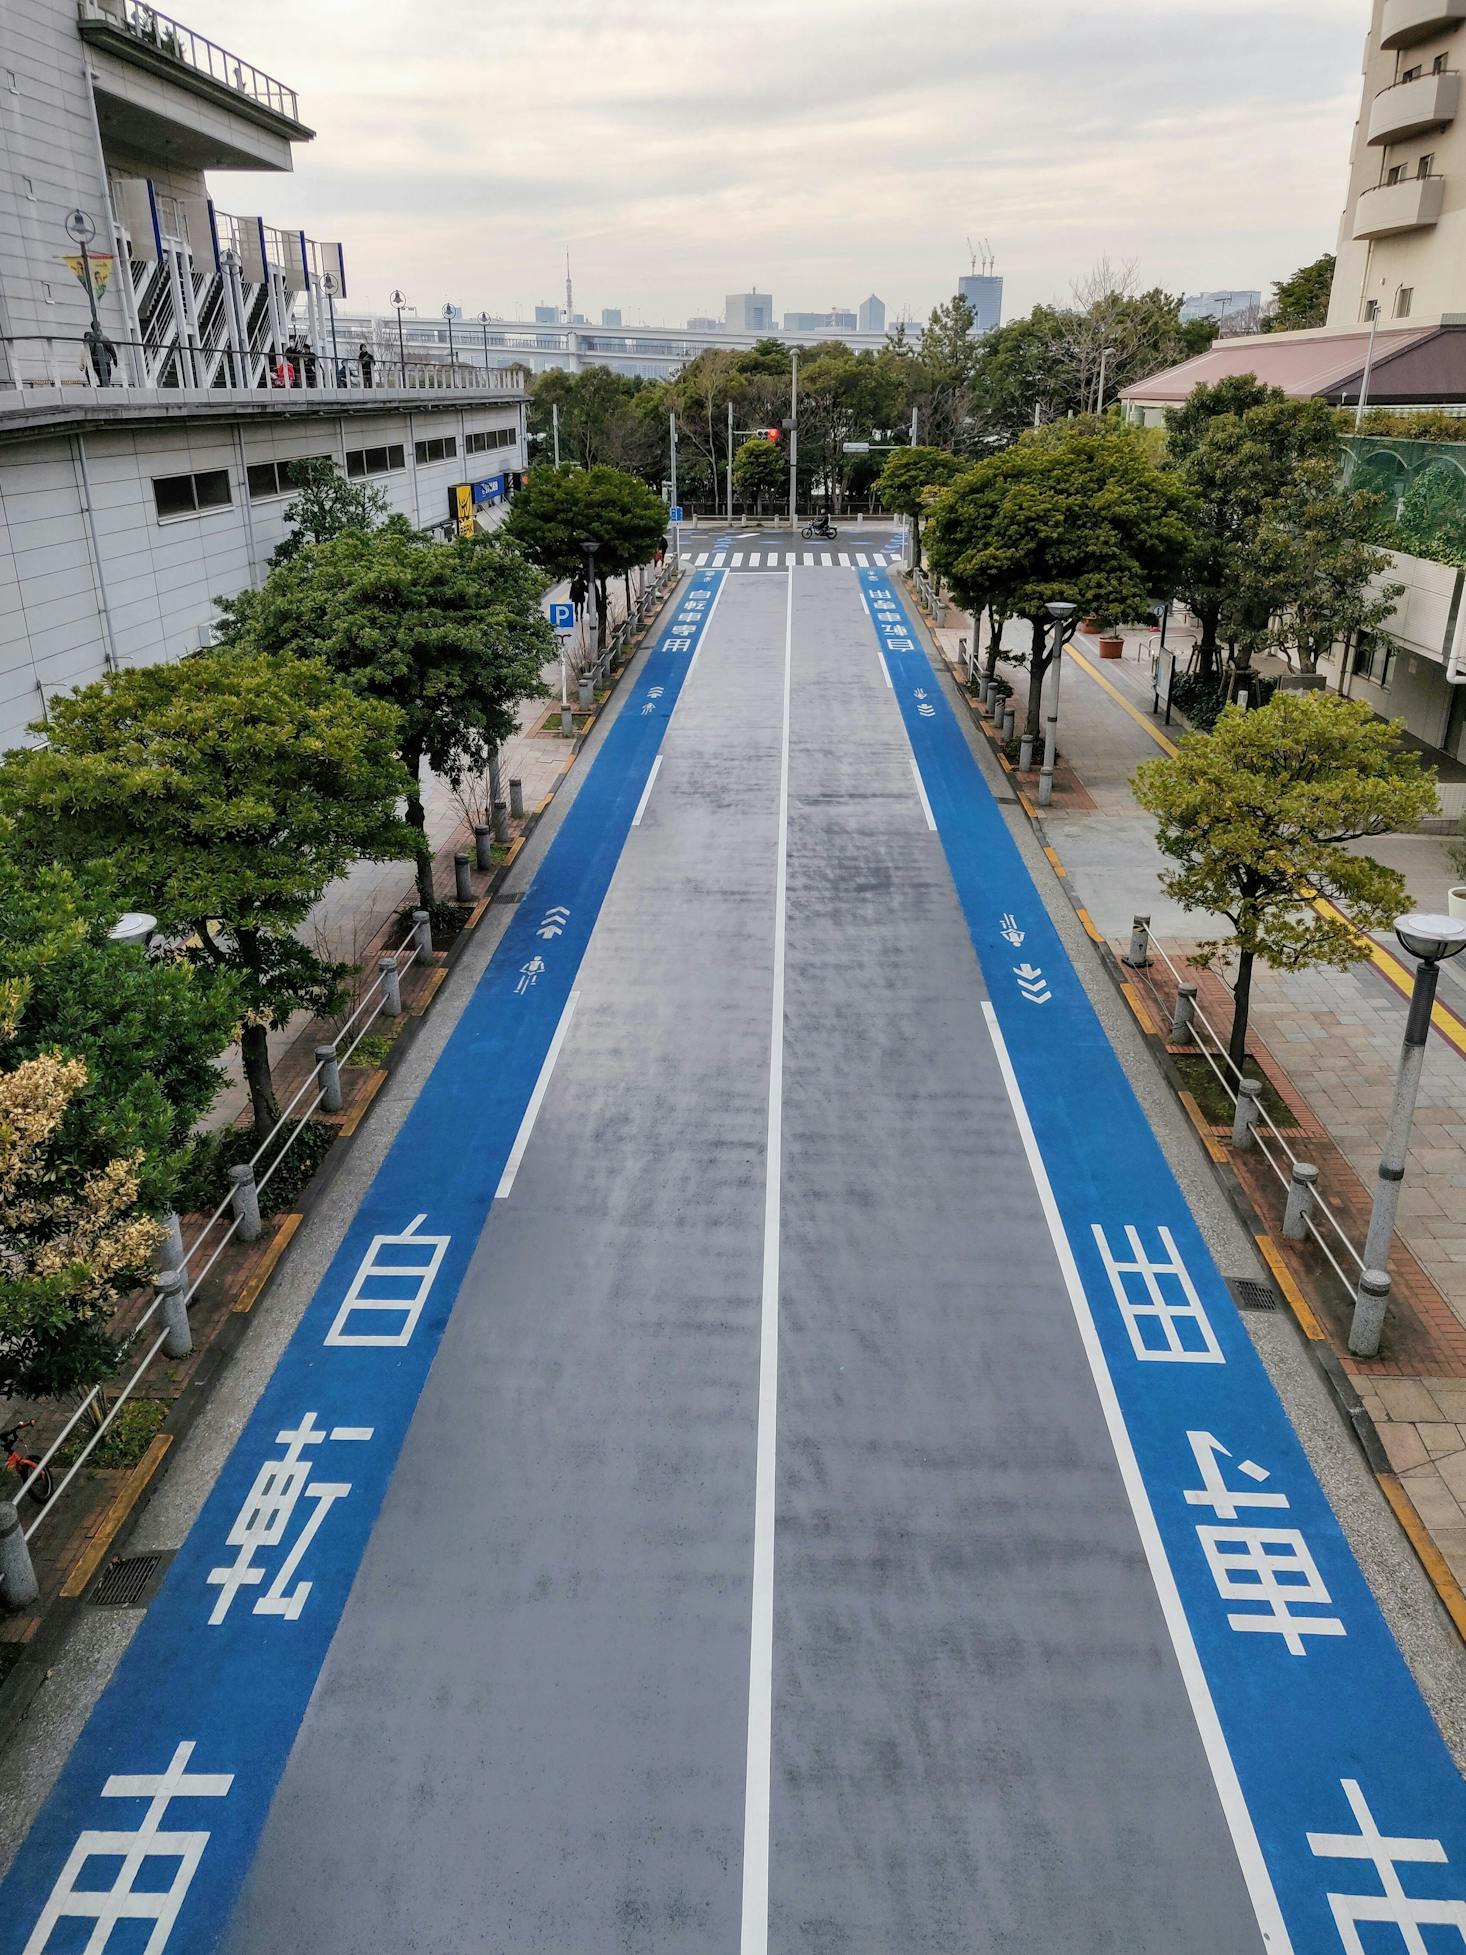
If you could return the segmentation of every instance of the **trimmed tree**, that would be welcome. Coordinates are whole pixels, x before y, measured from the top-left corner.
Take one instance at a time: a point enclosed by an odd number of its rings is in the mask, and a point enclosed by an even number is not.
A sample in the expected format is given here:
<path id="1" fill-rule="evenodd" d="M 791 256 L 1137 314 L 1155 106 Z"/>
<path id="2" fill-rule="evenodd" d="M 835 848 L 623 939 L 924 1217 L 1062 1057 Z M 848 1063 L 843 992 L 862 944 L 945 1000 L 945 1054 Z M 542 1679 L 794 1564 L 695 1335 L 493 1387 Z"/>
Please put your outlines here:
<path id="1" fill-rule="evenodd" d="M 771 442 L 766 436 L 756 435 L 743 442 L 735 452 L 733 464 L 734 483 L 746 508 L 751 503 L 761 512 L 766 500 L 778 501 L 788 495 L 789 465 L 787 452 L 782 442 Z"/>
<path id="2" fill-rule="evenodd" d="M 948 450 L 927 446 L 909 446 L 894 451 L 887 460 L 875 484 L 876 493 L 887 508 L 910 518 L 913 524 L 914 560 L 918 567 L 922 562 L 922 538 L 921 519 L 926 510 L 929 492 L 951 483 L 967 464 Z"/>
<path id="3" fill-rule="evenodd" d="M 1301 464 L 1283 494 L 1269 506 L 1246 560 L 1241 579 L 1253 618 L 1271 621 L 1258 630 L 1255 642 L 1282 655 L 1299 671 L 1312 674 L 1337 641 L 1347 644 L 1363 633 L 1382 633 L 1406 587 L 1380 581 L 1391 565 L 1389 553 L 1364 539 L 1378 524 L 1383 498 L 1370 492 L 1341 490 L 1334 462 L 1323 460 Z"/>
<path id="4" fill-rule="evenodd" d="M 293 528 L 271 554 L 271 568 L 293 560 L 302 550 L 351 530 L 367 532 L 379 526 L 388 512 L 388 498 L 375 484 L 345 478 L 331 460 L 324 458 L 312 458 L 289 463 L 287 472 L 298 493 L 285 507 L 284 518 Z"/>
<path id="5" fill-rule="evenodd" d="M 53 859 L 79 871 L 99 857 L 168 934 L 187 938 L 189 954 L 206 969 L 232 978 L 243 1019 L 239 1043 L 255 1124 L 263 1131 L 277 1120 L 267 1036 L 301 1009 L 323 1014 L 336 1006 L 349 967 L 323 961 L 295 934 L 328 885 L 360 859 L 394 860 L 411 854 L 414 840 L 394 809 L 410 784 L 396 756 L 399 718 L 389 706 L 359 696 L 321 661 L 220 654 L 123 671 L 52 704 L 47 746 L 13 752 L 0 772 L 0 806 L 13 817 L 17 841 L 34 860 Z"/>
<path id="6" fill-rule="evenodd" d="M 1289 331 L 1315 328 L 1326 324 L 1336 262 L 1335 253 L 1324 253 L 1316 260 L 1300 269 L 1287 279 L 1275 283 L 1273 306 L 1262 323 L 1265 331 Z"/>
<path id="7" fill-rule="evenodd" d="M 1258 957 L 1274 969 L 1350 968 L 1364 952 L 1363 932 L 1386 928 L 1409 905 L 1405 880 L 1398 872 L 1343 846 L 1350 841 L 1415 826 L 1435 805 L 1435 780 L 1399 742 L 1401 723 L 1381 723 L 1363 704 L 1323 693 L 1280 692 L 1261 710 L 1226 709 L 1212 734 L 1188 734 L 1175 756 L 1144 762 L 1132 779 L 1136 799 L 1157 817 L 1157 844 L 1177 866 L 1160 878 L 1165 892 L 1186 908 L 1225 917 L 1231 931 L 1201 945 L 1195 961 L 1208 968 L 1224 951 L 1237 954 L 1230 1058 L 1240 1071 L 1245 1056 L 1253 968 Z M 1348 919 L 1319 904 L 1322 897 L 1346 906 Z"/>
<path id="8" fill-rule="evenodd" d="M 420 780 L 424 761 L 456 788 L 468 772 L 484 768 L 499 745 L 516 730 L 518 704 L 544 692 L 542 669 L 555 657 L 555 642 L 540 607 L 545 582 L 522 556 L 496 535 L 435 544 L 419 537 L 399 518 L 368 535 L 354 530 L 303 553 L 226 608 L 220 643 L 253 654 L 320 657 L 361 695 L 392 709 L 405 781 L 406 819 L 412 829 L 419 901 L 430 910 L 436 901 Z"/>
<path id="9" fill-rule="evenodd" d="M 500 534 L 520 546 L 526 558 L 553 579 L 572 578 L 585 570 L 584 540 L 596 542 L 596 593 L 599 643 L 605 644 L 609 579 L 649 562 L 666 533 L 667 511 L 661 498 L 635 477 L 608 466 L 576 469 L 563 465 L 560 469 L 540 467 L 531 470 L 512 504 Z M 551 641 L 546 657 L 554 655 Z"/>

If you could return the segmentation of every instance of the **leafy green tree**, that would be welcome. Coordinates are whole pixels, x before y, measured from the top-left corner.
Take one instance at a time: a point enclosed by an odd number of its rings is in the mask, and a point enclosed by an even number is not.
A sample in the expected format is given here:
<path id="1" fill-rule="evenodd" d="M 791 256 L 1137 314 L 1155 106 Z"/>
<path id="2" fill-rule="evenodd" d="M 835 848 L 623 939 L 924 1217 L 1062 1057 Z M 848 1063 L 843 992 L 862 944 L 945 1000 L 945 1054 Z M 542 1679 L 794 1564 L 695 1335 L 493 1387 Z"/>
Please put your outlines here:
<path id="1" fill-rule="evenodd" d="M 20 1059 L 10 1049 L 9 1032 L 26 1001 L 23 983 L 0 983 L 0 1398 L 46 1399 L 84 1393 L 107 1379 L 117 1362 L 117 1346 L 107 1327 L 118 1299 L 143 1276 L 161 1235 L 159 1224 L 142 1212 L 138 1155 L 108 1158 L 94 1146 L 79 1155 L 71 1143 L 85 1116 L 79 1104 L 89 1084 L 85 1062 L 51 1050 Z"/>
<path id="2" fill-rule="evenodd" d="M 1416 825 L 1435 805 L 1435 780 L 1400 743 L 1401 723 L 1381 723 L 1362 703 L 1319 692 L 1280 691 L 1263 709 L 1224 711 L 1213 733 L 1187 735 L 1175 756 L 1143 763 L 1132 780 L 1136 799 L 1156 816 L 1158 846 L 1177 866 L 1161 877 L 1166 894 L 1186 908 L 1226 918 L 1232 929 L 1201 946 L 1198 961 L 1207 966 L 1226 951 L 1237 955 L 1230 1057 L 1239 1070 L 1244 1061 L 1255 960 L 1287 972 L 1318 966 L 1347 969 L 1361 956 L 1361 933 L 1386 928 L 1408 905 L 1404 876 L 1344 844 Z M 1344 905 L 1349 922 L 1317 904 L 1322 896 Z"/>
<path id="3" fill-rule="evenodd" d="M 922 562 L 921 521 L 930 491 L 945 486 L 961 473 L 964 465 L 960 458 L 946 450 L 925 446 L 897 448 L 888 458 L 875 484 L 876 492 L 885 507 L 910 518 L 913 522 L 914 556 L 917 566 Z"/>
<path id="4" fill-rule="evenodd" d="M 1223 635 L 1234 647 L 1255 642 L 1266 627 L 1276 590 L 1260 591 L 1255 571 L 1258 536 L 1268 511 L 1304 466 L 1314 462 L 1333 467 L 1339 442 L 1332 412 L 1321 399 L 1292 399 L 1248 373 L 1196 388 L 1184 403 L 1167 413 L 1166 453 L 1193 498 L 1192 537 L 1179 589 L 1200 625 L 1199 664 L 1204 675 L 1217 672 Z"/>
<path id="5" fill-rule="evenodd" d="M 735 452 L 733 469 L 735 486 L 745 507 L 752 503 L 760 512 L 767 501 L 776 504 L 788 494 L 789 478 L 788 456 L 782 442 L 775 443 L 760 435 L 748 438 Z"/>
<path id="6" fill-rule="evenodd" d="M 268 1055 L 268 1032 L 302 1009 L 320 1013 L 335 1007 L 347 967 L 323 961 L 295 934 L 329 883 L 362 858 L 386 860 L 410 855 L 413 840 L 394 808 L 410 784 L 396 756 L 399 716 L 387 705 L 360 696 L 319 660 L 222 653 L 175 663 L 127 669 L 52 703 L 47 746 L 13 752 L 0 770 L 0 808 L 13 818 L 16 842 L 32 861 L 54 860 L 78 872 L 100 859 L 171 936 L 188 937 L 191 953 L 205 969 L 230 975 L 242 1015 L 241 1054 L 256 1127 L 264 1130 L 278 1118 Z M 319 553 L 368 548 L 372 540 L 353 533 L 296 560 L 270 580 L 292 578 Z"/>
<path id="7" fill-rule="evenodd" d="M 967 603 L 1029 620 L 1033 632 L 1026 732 L 1039 734 L 1043 683 L 1052 655 L 1048 601 L 1073 601 L 1081 612 L 1116 624 L 1149 617 L 1151 601 L 1172 591 L 1187 549 L 1189 503 L 1174 474 L 1157 467 L 1133 432 L 1121 425 L 1087 420 L 1059 426 L 973 466 L 936 496 L 927 525 L 930 562 Z"/>
<path id="8" fill-rule="evenodd" d="M 499 534 L 520 547 L 526 558 L 553 579 L 583 575 L 586 560 L 582 543 L 594 540 L 599 642 L 605 644 L 609 578 L 648 563 L 666 534 L 667 510 L 660 497 L 631 475 L 605 466 L 576 470 L 563 466 L 559 469 L 538 467 L 530 471 Z"/>
<path id="9" fill-rule="evenodd" d="M 349 480 L 326 458 L 313 458 L 290 463 L 288 472 L 299 493 L 285 507 L 284 518 L 293 527 L 269 558 L 272 568 L 290 561 L 304 549 L 350 530 L 371 531 L 385 518 L 389 504 L 384 493 L 370 482 Z"/>
<path id="10" fill-rule="evenodd" d="M 1269 621 L 1257 629 L 1255 645 L 1283 655 L 1299 672 L 1314 673 L 1336 642 L 1349 642 L 1362 633 L 1380 633 L 1387 625 L 1406 586 L 1380 582 L 1390 565 L 1388 553 L 1366 540 L 1377 521 L 1381 498 L 1369 492 L 1341 490 L 1332 460 L 1302 462 L 1281 496 L 1269 504 L 1252 542 L 1243 574 L 1250 616 Z"/>
<path id="11" fill-rule="evenodd" d="M 1308 329 L 1326 325 L 1336 261 L 1335 253 L 1325 253 L 1316 260 L 1300 269 L 1288 278 L 1274 284 L 1274 304 L 1263 322 L 1263 329 L 1270 332 Z"/>
<path id="12" fill-rule="evenodd" d="M 359 693 L 392 709 L 414 846 L 419 901 L 431 910 L 435 897 L 420 778 L 424 761 L 456 787 L 468 772 L 486 767 L 491 753 L 516 730 L 518 702 L 544 693 L 542 670 L 555 656 L 554 640 L 540 606 L 545 582 L 506 540 L 507 524 L 492 536 L 428 543 L 397 518 L 369 535 L 353 531 L 302 554 L 269 577 L 263 587 L 222 605 L 221 645 L 254 653 L 321 658 Z M 586 473 L 566 469 L 562 477 L 586 481 Z"/>
<path id="13" fill-rule="evenodd" d="M 667 408 L 664 386 L 595 365 L 575 374 L 552 368 L 537 379 L 529 408 L 529 430 L 539 459 L 553 460 L 553 412 L 558 407 L 561 459 L 587 468 L 602 464 L 622 468 L 658 485 L 664 477 L 668 447 Z"/>
<path id="14" fill-rule="evenodd" d="M 105 864 L 87 864 L 74 871 L 47 862 L 24 862 L 13 846 L 8 825 L 0 821 L 0 981 L 22 1000 L 10 1021 L 6 1053 L 12 1064 L 54 1049 L 86 1063 L 87 1079 L 68 1112 L 59 1143 L 70 1159 L 98 1170 L 112 1158 L 136 1158 L 141 1205 L 152 1214 L 169 1208 L 192 1130 L 225 1082 L 214 1058 L 233 1042 L 240 1013 L 234 985 L 228 977 L 212 978 L 177 954 L 153 953 L 109 940 L 109 932 L 126 906 Z"/>

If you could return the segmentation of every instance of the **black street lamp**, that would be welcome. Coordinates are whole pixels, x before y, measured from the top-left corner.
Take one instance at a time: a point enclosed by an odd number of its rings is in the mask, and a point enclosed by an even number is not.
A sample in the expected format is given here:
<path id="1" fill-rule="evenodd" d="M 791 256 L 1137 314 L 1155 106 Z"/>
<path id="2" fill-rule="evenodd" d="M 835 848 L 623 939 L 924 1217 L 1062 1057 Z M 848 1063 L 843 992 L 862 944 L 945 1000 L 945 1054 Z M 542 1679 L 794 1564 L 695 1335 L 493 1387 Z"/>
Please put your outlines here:
<path id="1" fill-rule="evenodd" d="M 443 305 L 442 314 L 447 324 L 450 366 L 456 364 L 456 350 L 453 331 L 453 321 L 455 314 L 455 309 L 450 302 Z"/>
<path id="2" fill-rule="evenodd" d="M 489 343 L 487 329 L 490 317 L 487 312 L 481 311 L 478 317 L 482 332 L 485 372 L 489 367 Z"/>
<path id="3" fill-rule="evenodd" d="M 402 319 L 403 311 L 407 304 L 404 294 L 397 288 L 389 296 L 389 301 L 396 313 L 399 348 L 400 376 L 399 385 L 405 388 L 405 343 Z"/>
<path id="4" fill-rule="evenodd" d="M 593 606 L 596 620 L 595 647 L 598 659 L 603 648 L 601 634 L 601 616 L 597 596 L 595 577 L 595 561 L 599 546 L 598 541 L 583 536 L 578 542 L 586 560 L 586 601 L 589 606 Z"/>
<path id="5" fill-rule="evenodd" d="M 83 270 L 82 279 L 89 303 L 90 327 L 84 338 L 99 385 L 109 387 L 116 354 L 101 325 L 98 312 L 89 246 L 96 236 L 96 225 L 87 212 L 77 208 L 69 213 L 65 221 L 65 229 L 69 238 L 80 247 Z"/>

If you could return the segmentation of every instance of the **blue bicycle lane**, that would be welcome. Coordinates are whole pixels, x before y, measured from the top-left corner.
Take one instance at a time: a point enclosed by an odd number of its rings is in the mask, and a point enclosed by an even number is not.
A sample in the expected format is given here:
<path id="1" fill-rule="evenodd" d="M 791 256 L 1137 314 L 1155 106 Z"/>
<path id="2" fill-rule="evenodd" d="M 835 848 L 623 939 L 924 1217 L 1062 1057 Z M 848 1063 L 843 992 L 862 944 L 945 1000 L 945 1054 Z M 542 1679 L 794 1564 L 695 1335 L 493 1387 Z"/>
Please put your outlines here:
<path id="1" fill-rule="evenodd" d="M 876 570 L 857 573 L 991 1001 L 986 1007 L 993 1043 L 1030 1161 L 1166 1619 L 1269 1955 L 1394 1955 L 1466 1948 L 1466 1789 L 1353 1556 L 1051 920 L 892 583 Z"/>
<path id="2" fill-rule="evenodd" d="M 699 571 L 685 588 L 467 1006 L 415 1102 L 162 1586 L 0 1889 L 2 1955 L 174 1955 L 212 1950 L 223 1932 L 379 1510 L 441 1335 L 571 998 L 572 987 L 678 696 L 717 603 L 723 573 Z"/>

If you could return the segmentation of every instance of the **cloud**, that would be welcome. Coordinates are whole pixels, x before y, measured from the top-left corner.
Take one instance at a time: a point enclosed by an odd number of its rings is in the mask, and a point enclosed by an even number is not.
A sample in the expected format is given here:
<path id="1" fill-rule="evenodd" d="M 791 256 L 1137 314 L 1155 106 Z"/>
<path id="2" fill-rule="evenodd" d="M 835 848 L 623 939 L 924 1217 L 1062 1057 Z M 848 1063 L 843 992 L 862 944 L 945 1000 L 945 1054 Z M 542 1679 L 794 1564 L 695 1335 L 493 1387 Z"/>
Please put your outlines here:
<path id="1" fill-rule="evenodd" d="M 737 9 L 688 8 L 682 0 L 500 0 L 449 15 L 427 0 L 318 0 L 307 10 L 270 0 L 190 0 L 188 23 L 296 87 L 317 141 L 299 148 L 294 178 L 219 177 L 221 205 L 344 242 L 354 302 L 377 303 L 400 282 L 427 311 L 446 299 L 503 314 L 560 295 L 568 243 L 582 310 L 620 304 L 628 319 L 675 323 L 757 283 L 783 311 L 857 302 L 869 290 L 923 315 L 966 267 L 965 235 L 991 238 L 1007 283 L 1008 313 L 1060 294 L 1099 255 L 1136 259 L 1142 277 L 1173 289 L 1268 284 L 1333 244 L 1344 189 L 1367 5 L 1311 0 L 1026 0 L 743 0 Z"/>

